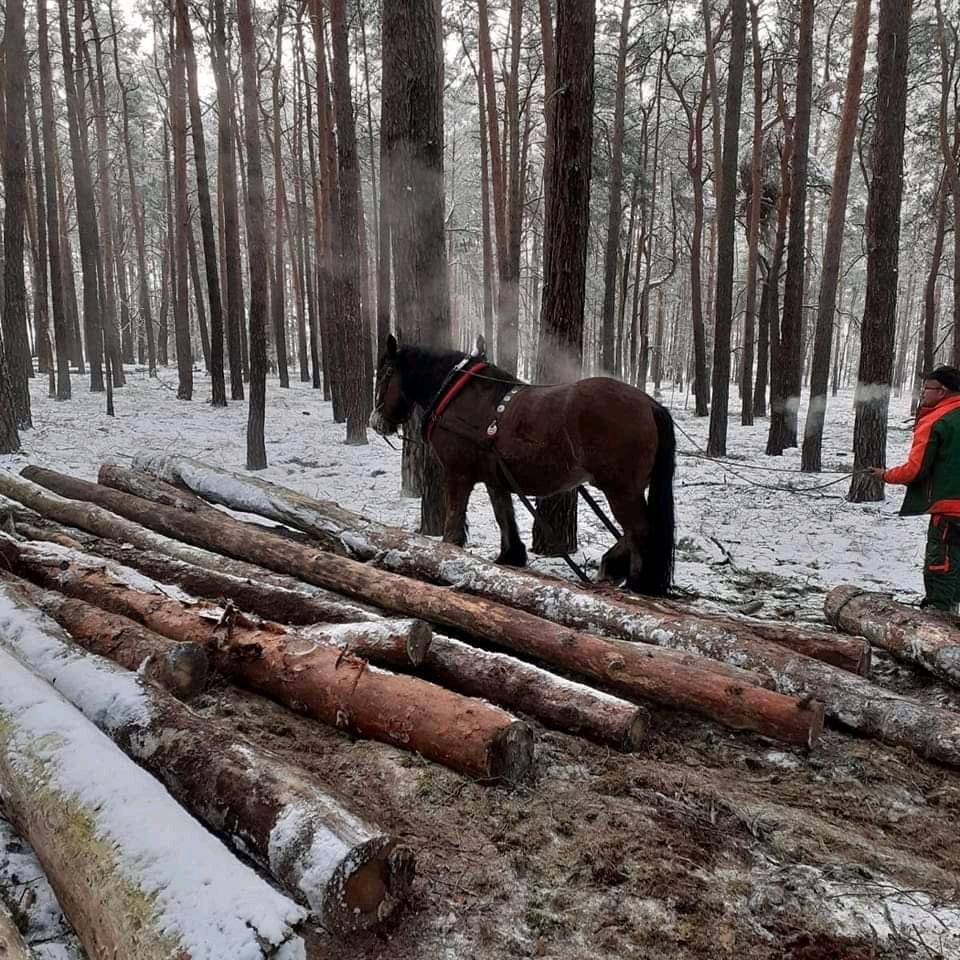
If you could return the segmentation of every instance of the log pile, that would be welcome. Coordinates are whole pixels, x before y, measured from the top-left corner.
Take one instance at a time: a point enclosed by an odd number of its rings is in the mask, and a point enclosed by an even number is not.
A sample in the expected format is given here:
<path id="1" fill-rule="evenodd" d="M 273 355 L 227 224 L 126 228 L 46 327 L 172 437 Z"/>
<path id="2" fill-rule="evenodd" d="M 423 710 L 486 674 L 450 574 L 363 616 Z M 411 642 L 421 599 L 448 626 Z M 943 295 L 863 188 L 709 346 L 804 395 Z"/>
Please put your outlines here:
<path id="1" fill-rule="evenodd" d="M 836 590 L 826 602 L 830 621 L 853 636 L 704 613 L 669 601 L 624 597 L 493 566 L 457 548 L 376 524 L 337 506 L 189 461 L 149 459 L 148 472 L 104 466 L 96 484 L 37 468 L 0 475 L 0 494 L 14 502 L 0 537 L 0 793 L 14 821 L 35 847 L 91 955 L 193 957 L 174 929 L 159 935 L 147 910 L 141 930 L 128 929 L 131 898 L 156 895 L 117 858 L 128 838 L 104 833 L 116 847 L 91 849 L 79 834 L 76 848 L 56 839 L 73 819 L 100 816 L 59 782 L 62 753 L 81 749 L 67 737 L 59 754 L 43 746 L 66 725 L 102 738 L 115 765 L 126 755 L 165 786 L 181 807 L 243 851 L 287 896 L 264 884 L 266 906 L 276 911 L 273 941 L 256 932 L 263 917 L 236 917 L 255 937 L 261 956 L 295 956 L 301 904 L 329 930 L 343 933 L 378 923 L 408 896 L 414 869 L 413 850 L 352 811 L 350 796 L 259 750 L 229 727 L 190 708 L 212 677 L 249 689 L 351 737 L 379 740 L 484 783 L 512 785 L 536 780 L 535 722 L 623 750 L 641 750 L 662 711 L 687 711 L 729 728 L 813 750 L 827 719 L 960 768 L 960 724 L 956 714 L 893 693 L 869 682 L 870 640 L 955 681 L 959 631 L 956 624 L 897 609 L 890 599 Z M 22 712 L 39 701 L 61 720 L 50 730 L 26 725 Z M 281 523 L 278 529 L 244 521 L 212 503 Z M 94 879 L 106 869 L 113 877 L 101 900 Z M 26 762 L 43 771 L 42 781 L 24 775 Z"/>

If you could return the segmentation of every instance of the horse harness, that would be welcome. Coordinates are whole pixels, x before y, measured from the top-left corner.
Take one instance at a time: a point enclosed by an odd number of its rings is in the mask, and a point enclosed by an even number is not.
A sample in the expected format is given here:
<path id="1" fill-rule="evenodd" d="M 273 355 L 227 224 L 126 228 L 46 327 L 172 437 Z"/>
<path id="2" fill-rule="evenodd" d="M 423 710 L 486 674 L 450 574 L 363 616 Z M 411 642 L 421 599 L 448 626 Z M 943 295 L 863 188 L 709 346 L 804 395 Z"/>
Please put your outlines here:
<path id="1" fill-rule="evenodd" d="M 438 424 L 451 433 L 490 449 L 509 487 L 535 519 L 541 523 L 551 538 L 557 539 L 548 521 L 540 515 L 536 507 L 520 489 L 516 480 L 497 448 L 495 442 L 500 429 L 499 419 L 506 411 L 511 401 L 528 385 L 518 382 L 513 383 L 508 391 L 497 401 L 493 418 L 485 430 L 486 439 L 479 442 L 473 433 L 451 424 L 448 419 L 441 424 L 441 418 L 449 406 L 471 380 L 480 374 L 488 365 L 484 360 L 474 356 L 466 356 L 450 370 L 425 412 L 422 433 L 425 442 L 430 443 L 433 431 Z M 600 505 L 581 484 L 577 490 L 611 533 L 619 540 L 623 535 L 609 518 Z M 563 553 L 565 561 L 583 582 L 589 582 L 589 578 L 581 567 L 568 554 Z"/>

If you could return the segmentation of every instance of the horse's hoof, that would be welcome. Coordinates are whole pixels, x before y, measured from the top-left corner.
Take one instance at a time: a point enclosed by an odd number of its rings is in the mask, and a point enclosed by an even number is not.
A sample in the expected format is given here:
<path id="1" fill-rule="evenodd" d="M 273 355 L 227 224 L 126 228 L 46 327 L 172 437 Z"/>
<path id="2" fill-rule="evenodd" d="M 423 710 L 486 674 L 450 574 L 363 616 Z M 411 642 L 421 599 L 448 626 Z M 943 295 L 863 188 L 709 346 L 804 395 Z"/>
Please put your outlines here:
<path id="1" fill-rule="evenodd" d="M 524 547 L 520 551 L 514 550 L 502 551 L 494 562 L 498 565 L 514 567 L 525 567 L 527 563 L 527 554 Z"/>

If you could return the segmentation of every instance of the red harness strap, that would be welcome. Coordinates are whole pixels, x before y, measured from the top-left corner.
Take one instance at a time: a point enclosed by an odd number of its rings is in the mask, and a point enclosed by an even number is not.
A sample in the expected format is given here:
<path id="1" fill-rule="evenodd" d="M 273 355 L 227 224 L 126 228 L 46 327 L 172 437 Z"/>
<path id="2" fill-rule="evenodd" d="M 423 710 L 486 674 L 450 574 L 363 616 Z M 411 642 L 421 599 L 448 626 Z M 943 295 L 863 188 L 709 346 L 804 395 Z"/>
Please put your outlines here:
<path id="1" fill-rule="evenodd" d="M 430 414 L 425 432 L 426 442 L 430 442 L 433 429 L 436 423 L 450 404 L 463 389 L 476 373 L 478 373 L 488 365 L 483 361 L 478 361 L 467 366 L 453 382 L 436 403 Z"/>

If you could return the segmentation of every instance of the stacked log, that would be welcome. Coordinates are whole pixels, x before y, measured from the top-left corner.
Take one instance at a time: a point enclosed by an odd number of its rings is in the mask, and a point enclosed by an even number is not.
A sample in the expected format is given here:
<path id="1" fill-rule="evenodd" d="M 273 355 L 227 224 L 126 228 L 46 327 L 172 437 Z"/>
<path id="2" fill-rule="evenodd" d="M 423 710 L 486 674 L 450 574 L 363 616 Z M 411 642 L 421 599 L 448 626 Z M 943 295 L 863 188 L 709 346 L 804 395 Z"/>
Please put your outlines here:
<path id="1" fill-rule="evenodd" d="M 224 723 L 201 718 L 170 696 L 101 657 L 81 651 L 31 604 L 48 600 L 47 593 L 22 581 L 0 579 L 0 641 L 38 676 L 56 684 L 58 691 L 130 756 L 165 784 L 173 796 L 200 821 L 227 838 L 268 872 L 296 898 L 308 904 L 316 916 L 331 930 L 342 932 L 363 928 L 386 917 L 407 895 L 413 871 L 413 855 L 397 841 L 358 818 L 333 797 L 293 769 L 236 734 Z"/>
<path id="2" fill-rule="evenodd" d="M 960 685 L 960 622 L 948 613 L 927 608 L 922 609 L 897 602 L 890 595 L 862 590 L 848 585 L 841 585 L 832 589 L 825 598 L 824 609 L 828 621 L 839 629 L 860 634 L 900 658 L 920 666 L 936 676 L 954 685 Z"/>
<path id="3" fill-rule="evenodd" d="M 29 468 L 30 476 L 101 505 L 171 536 L 179 536 L 199 546 L 214 547 L 236 558 L 258 561 L 266 566 L 386 608 L 472 633 L 503 647 L 535 657 L 607 686 L 632 699 L 636 697 L 703 714 L 735 729 L 749 730 L 794 744 L 812 746 L 822 730 L 823 707 L 811 697 L 800 699 L 758 687 L 756 675 L 705 661 L 703 657 L 651 647 L 617 643 L 560 627 L 556 623 L 479 598 L 412 580 L 304 546 L 211 510 L 186 512 L 36 468 Z M 0 490 L 34 507 L 41 502 L 35 491 L 25 490 L 9 478 L 0 478 Z M 82 521 L 82 508 L 75 512 Z"/>
<path id="4" fill-rule="evenodd" d="M 530 726 L 488 703 L 458 694 L 416 678 L 396 675 L 368 666 L 368 662 L 302 633 L 291 633 L 271 622 L 258 622 L 230 608 L 195 609 L 162 594 L 127 586 L 132 572 L 113 564 L 105 570 L 103 564 L 70 550 L 50 544 L 47 550 L 38 550 L 28 544 L 13 542 L 15 556 L 11 557 L 16 572 L 48 588 L 88 600 L 109 611 L 128 617 L 173 640 L 200 643 L 208 648 L 219 671 L 241 685 L 268 696 L 294 710 L 344 730 L 413 751 L 476 779 L 521 783 L 531 775 L 533 762 L 533 735 Z"/>
<path id="5" fill-rule="evenodd" d="M 161 455 L 136 456 L 133 470 L 107 464 L 100 469 L 100 484 L 166 504 L 188 494 L 194 510 L 202 503 L 192 494 L 226 507 L 260 515 L 309 534 L 331 552 L 345 554 L 407 576 L 447 584 L 553 619 L 560 618 L 568 626 L 606 631 L 604 620 L 597 620 L 596 593 L 491 564 L 449 544 L 439 544 L 421 535 L 384 526 L 327 501 L 317 500 L 256 477 L 241 476 L 186 458 Z M 739 666 L 750 660 L 749 652 L 738 649 L 737 638 L 772 641 L 789 649 L 865 676 L 869 669 L 869 647 L 864 641 L 812 629 L 708 613 L 668 601 L 632 597 L 628 604 L 641 618 L 627 639 L 681 647 L 703 653 L 726 644 L 740 655 Z M 147 473 L 167 482 L 158 485 Z"/>
<path id="6" fill-rule="evenodd" d="M 12 916 L 2 900 L 0 900 L 0 960 L 34 960 L 35 955 L 27 946 L 20 934 Z"/>
<path id="7" fill-rule="evenodd" d="M 270 887 L 189 816 L 149 774 L 139 768 L 56 691 L 7 652 L 0 649 L 0 788 L 5 814 L 34 849 L 64 911 L 91 958 L 126 957 L 142 960 L 200 960 L 214 955 L 285 960 L 304 956 L 304 944 L 296 929 L 306 914 L 296 904 Z"/>

